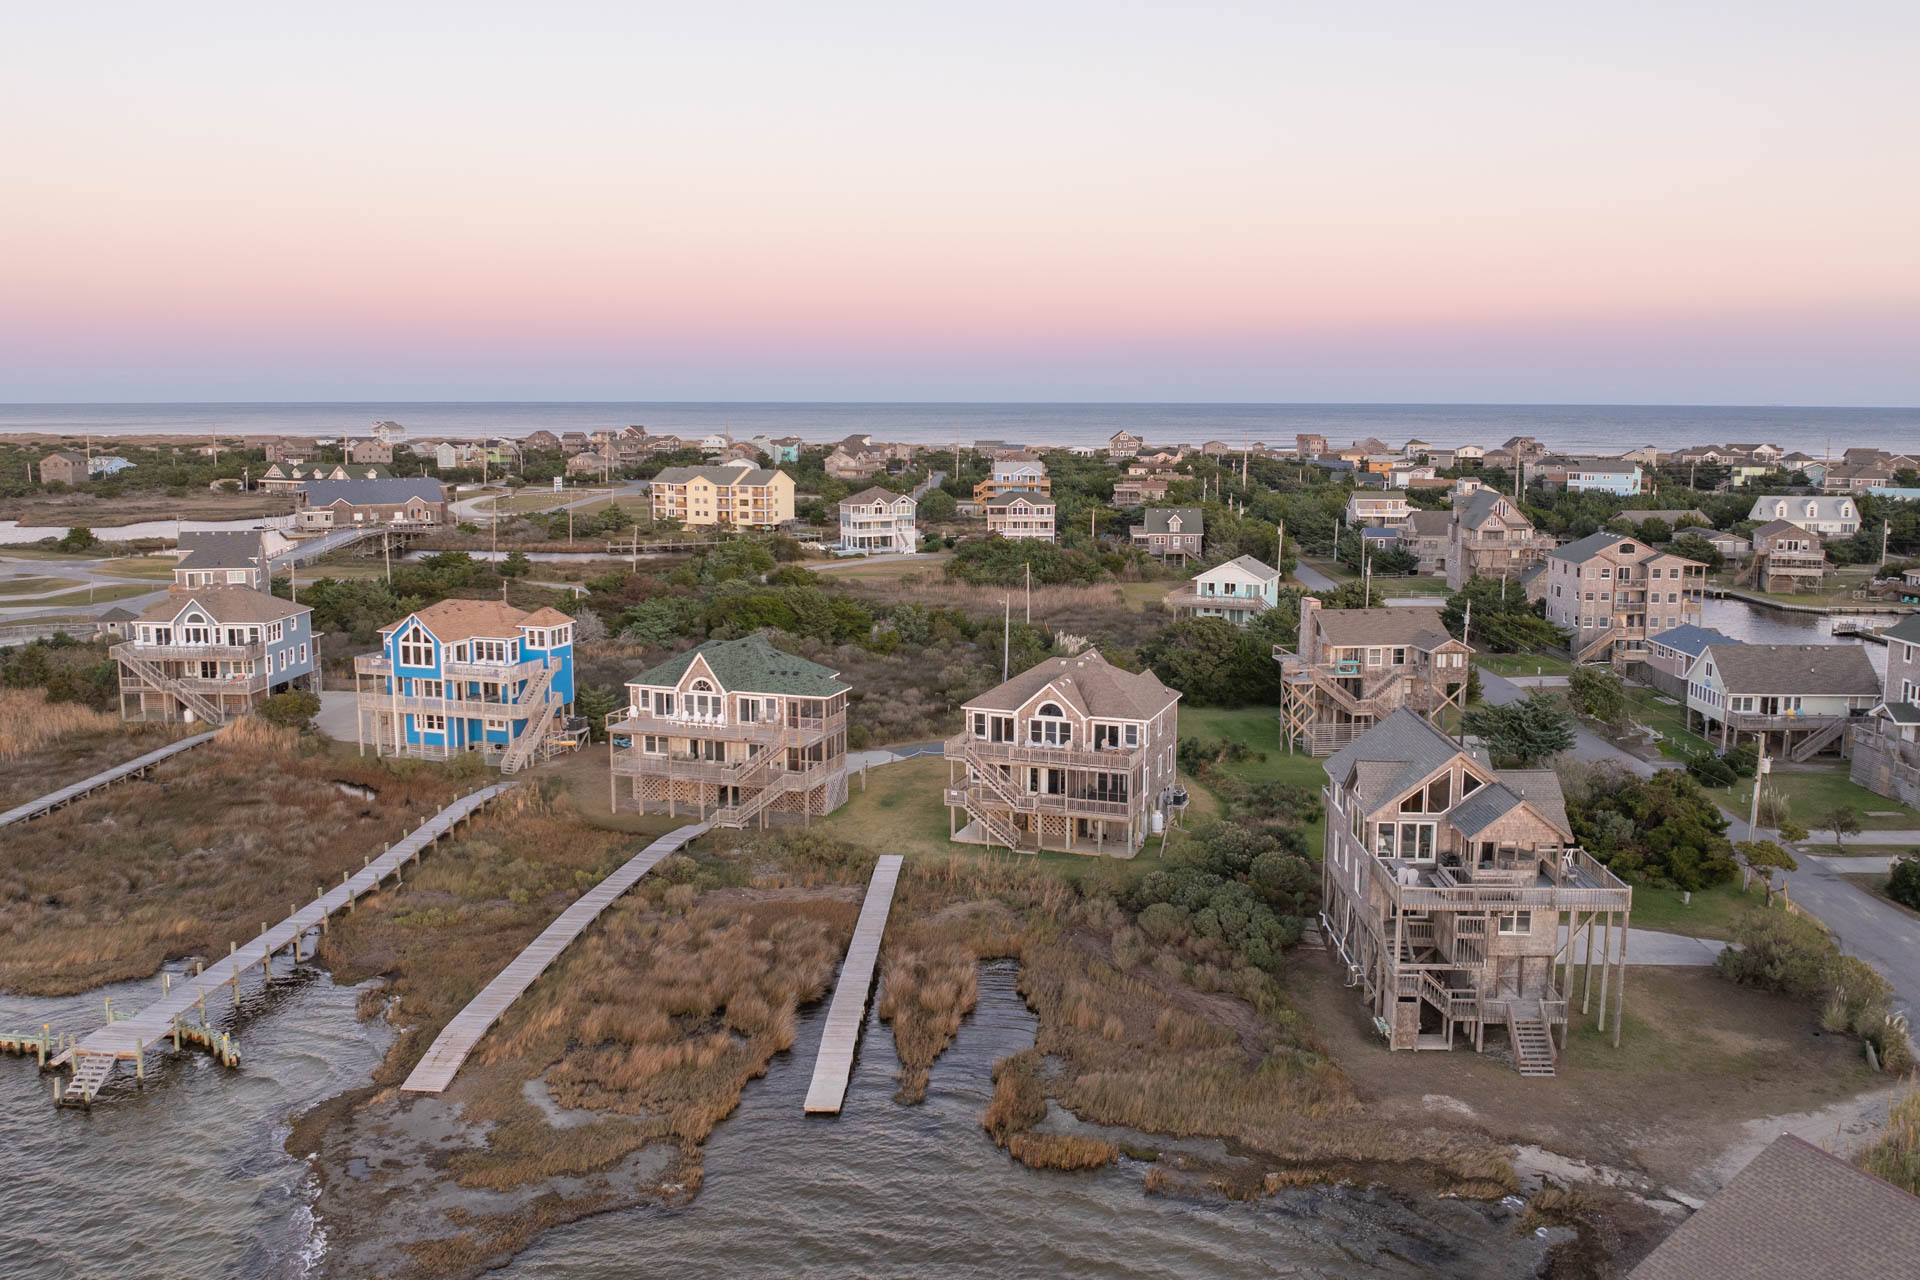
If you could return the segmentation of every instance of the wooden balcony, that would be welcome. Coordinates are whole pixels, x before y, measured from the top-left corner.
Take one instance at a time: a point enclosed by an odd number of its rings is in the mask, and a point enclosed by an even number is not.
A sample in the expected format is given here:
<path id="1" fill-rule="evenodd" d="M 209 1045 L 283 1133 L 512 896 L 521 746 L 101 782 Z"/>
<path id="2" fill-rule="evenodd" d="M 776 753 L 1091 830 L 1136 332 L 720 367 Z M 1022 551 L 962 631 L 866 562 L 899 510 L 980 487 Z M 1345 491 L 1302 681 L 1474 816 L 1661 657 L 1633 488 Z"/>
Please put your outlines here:
<path id="1" fill-rule="evenodd" d="M 125 653 L 152 662 L 177 661 L 227 661 L 264 660 L 268 646 L 264 643 L 240 645 L 214 644 L 196 645 L 162 644 L 142 644 L 136 641 L 112 646 L 108 654 L 117 659 Z"/>
<path id="2" fill-rule="evenodd" d="M 1079 767 L 1125 773 L 1144 760 L 1145 747 L 1092 750 L 1083 746 L 1051 746 L 1029 743 L 992 742 L 976 738 L 967 732 L 947 739 L 944 748 L 946 756 L 951 759 L 967 759 L 982 765 L 1019 764 L 1053 767 Z"/>
<path id="3" fill-rule="evenodd" d="M 1164 598 L 1164 606 L 1171 611 L 1204 609 L 1235 610 L 1258 614 L 1272 607 L 1263 597 L 1255 596 L 1208 594 L 1182 588 L 1169 592 Z"/>
<path id="4" fill-rule="evenodd" d="M 945 796 L 948 807 L 966 807 L 970 800 L 973 805 L 1004 811 L 1058 814 L 1094 820 L 1126 820 L 1135 810 L 1127 801 L 1111 799 L 1108 795 L 1021 793 L 1019 805 L 1011 805 L 991 788 L 975 782 L 965 785 L 946 788 Z"/>

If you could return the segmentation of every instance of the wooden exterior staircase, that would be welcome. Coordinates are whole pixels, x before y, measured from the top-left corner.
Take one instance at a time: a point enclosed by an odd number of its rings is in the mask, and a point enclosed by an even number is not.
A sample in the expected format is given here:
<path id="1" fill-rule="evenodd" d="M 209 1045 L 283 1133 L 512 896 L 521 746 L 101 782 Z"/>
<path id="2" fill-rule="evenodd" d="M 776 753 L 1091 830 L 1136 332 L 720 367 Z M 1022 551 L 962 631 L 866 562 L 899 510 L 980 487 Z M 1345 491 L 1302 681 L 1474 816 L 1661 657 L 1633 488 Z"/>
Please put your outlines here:
<path id="1" fill-rule="evenodd" d="M 991 794 L 995 801 L 1015 811 L 1026 811 L 1034 803 L 1019 792 L 994 764 L 980 759 L 969 750 L 965 757 L 973 776 L 958 789 L 964 809 L 991 839 L 1016 850 L 1021 847 L 1020 833 L 1016 826 L 998 815 L 978 792 L 983 790 Z"/>
<path id="2" fill-rule="evenodd" d="M 1521 1075 L 1534 1077 L 1551 1076 L 1555 1074 L 1556 1051 L 1552 1039 L 1551 1027 L 1541 1010 L 1536 1006 L 1532 1016 L 1522 1017 L 1517 1010 L 1509 1010 L 1509 1027 L 1517 1068 Z"/>
<path id="3" fill-rule="evenodd" d="M 551 691 L 552 671 L 550 666 L 542 668 L 519 697 L 518 705 L 523 706 L 538 700 L 539 712 L 530 718 L 523 732 L 514 739 L 502 757 L 500 766 L 503 773 L 512 774 L 530 764 L 547 734 L 557 709 L 550 696 Z"/>
<path id="4" fill-rule="evenodd" d="M 1853 723 L 1846 716 L 1837 716 L 1824 726 L 1805 737 L 1791 748 L 1790 757 L 1794 762 L 1804 762 L 1823 749 L 1837 741 Z"/>
<path id="5" fill-rule="evenodd" d="M 113 646 L 110 654 L 154 688 L 172 695 L 204 720 L 214 724 L 224 723 L 225 715 L 218 705 L 189 687 L 183 679 L 169 675 L 153 662 L 137 654 L 131 644 Z"/>
<path id="6" fill-rule="evenodd" d="M 735 804 L 714 810 L 706 817 L 709 826 L 730 827 L 743 827 L 763 810 L 776 797 L 786 793 L 789 774 L 767 777 L 771 764 L 782 752 L 778 749 L 766 749 L 740 763 L 732 781 L 725 784 L 743 790 L 753 786 L 753 792 Z"/>

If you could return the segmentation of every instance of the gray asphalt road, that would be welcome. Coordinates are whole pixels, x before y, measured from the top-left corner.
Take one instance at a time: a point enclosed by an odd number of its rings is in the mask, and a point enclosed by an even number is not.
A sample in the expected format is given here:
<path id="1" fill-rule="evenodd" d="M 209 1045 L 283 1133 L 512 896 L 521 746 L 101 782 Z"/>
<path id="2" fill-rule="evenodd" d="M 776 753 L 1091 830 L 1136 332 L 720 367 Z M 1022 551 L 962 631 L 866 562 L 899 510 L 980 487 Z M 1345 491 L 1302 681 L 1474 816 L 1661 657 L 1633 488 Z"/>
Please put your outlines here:
<path id="1" fill-rule="evenodd" d="M 1313 590 L 1332 590 L 1338 585 L 1324 574 L 1302 563 L 1297 563 L 1293 576 L 1304 586 Z"/>

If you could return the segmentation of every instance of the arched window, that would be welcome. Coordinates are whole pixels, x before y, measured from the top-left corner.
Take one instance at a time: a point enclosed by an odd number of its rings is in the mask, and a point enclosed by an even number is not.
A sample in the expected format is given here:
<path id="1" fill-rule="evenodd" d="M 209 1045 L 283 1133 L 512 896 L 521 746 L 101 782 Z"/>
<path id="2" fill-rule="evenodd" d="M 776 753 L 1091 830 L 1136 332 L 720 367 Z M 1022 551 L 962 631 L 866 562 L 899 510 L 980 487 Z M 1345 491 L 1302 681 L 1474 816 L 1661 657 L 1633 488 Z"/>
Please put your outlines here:
<path id="1" fill-rule="evenodd" d="M 1065 718 L 1065 713 L 1058 704 L 1049 702 L 1041 705 L 1029 722 L 1029 741 L 1035 744 L 1049 746 L 1069 746 L 1072 740 L 1072 723 Z"/>
<path id="2" fill-rule="evenodd" d="M 723 697 L 713 691 L 714 687 L 711 682 L 705 679 L 695 679 L 685 700 L 688 713 L 696 717 L 704 718 L 719 719 L 722 714 L 724 703 Z"/>

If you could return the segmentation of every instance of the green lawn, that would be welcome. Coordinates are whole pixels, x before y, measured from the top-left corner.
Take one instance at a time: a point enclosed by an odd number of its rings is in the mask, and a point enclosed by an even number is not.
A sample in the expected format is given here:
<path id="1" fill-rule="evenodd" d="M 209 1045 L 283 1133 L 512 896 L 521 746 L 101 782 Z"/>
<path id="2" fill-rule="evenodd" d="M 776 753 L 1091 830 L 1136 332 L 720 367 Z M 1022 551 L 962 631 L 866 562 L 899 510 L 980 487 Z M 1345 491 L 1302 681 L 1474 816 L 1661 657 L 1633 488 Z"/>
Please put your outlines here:
<path id="1" fill-rule="evenodd" d="M 1279 743 L 1278 709 L 1273 707 L 1223 708 L 1181 707 L 1179 721 L 1179 735 L 1210 741 L 1225 739 L 1241 743 L 1256 754 L 1245 760 L 1213 766 L 1227 774 L 1250 783 L 1278 781 L 1309 788 L 1317 793 L 1327 782 L 1322 761 L 1304 753 L 1289 754 Z M 1317 858 L 1322 845 L 1322 822 L 1318 818 L 1304 827 L 1309 855 Z"/>
<path id="2" fill-rule="evenodd" d="M 152 593 L 156 588 L 152 585 L 127 584 L 114 586 L 103 586 L 69 592 L 56 596 L 25 602 L 17 607 L 57 607 L 109 602 Z"/>
<path id="3" fill-rule="evenodd" d="M 1374 580 L 1377 589 L 1386 597 L 1445 597 L 1452 594 L 1444 579 L 1429 577 L 1407 577 L 1385 578 L 1376 576 Z"/>
<path id="4" fill-rule="evenodd" d="M 1767 780 L 1768 788 L 1787 796 L 1792 820 L 1810 829 L 1822 825 L 1820 818 L 1839 805 L 1852 808 L 1863 830 L 1920 829 L 1920 814 L 1892 799 L 1875 794 L 1851 782 L 1845 761 L 1832 761 L 1812 767 L 1779 763 Z M 1711 789 L 1718 802 L 1735 812 L 1744 815 L 1750 808 L 1753 781 L 1741 778 L 1732 787 Z M 1883 848 L 1860 852 L 1884 852 Z"/>
<path id="5" fill-rule="evenodd" d="M 1633 927 L 1711 939 L 1731 940 L 1733 924 L 1745 910 L 1764 907 L 1765 891 L 1756 877 L 1749 893 L 1741 894 L 1738 882 L 1692 893 L 1690 903 L 1683 902 L 1681 890 L 1634 886 L 1631 923 Z"/>
<path id="6" fill-rule="evenodd" d="M 106 561 L 100 567 L 100 572 L 118 577 L 171 582 L 178 559 L 172 556 L 129 556 Z"/>
<path id="7" fill-rule="evenodd" d="M 54 591 L 64 588 L 80 585 L 80 580 L 42 576 L 30 576 L 0 579 L 0 596 L 31 595 Z"/>
<path id="8" fill-rule="evenodd" d="M 1662 701 L 1667 696 L 1652 688 L 1630 685 L 1626 689 L 1629 713 L 1634 721 L 1660 731 L 1666 737 L 1662 744 L 1662 755 L 1669 760 L 1682 760 L 1713 749 L 1712 745 L 1703 737 L 1686 727 L 1687 713 L 1684 703 L 1676 699 Z"/>
<path id="9" fill-rule="evenodd" d="M 1333 559 L 1299 558 L 1298 564 L 1314 569 L 1337 582 L 1343 582 L 1356 579 L 1360 576 L 1343 563 Z"/>
<path id="10" fill-rule="evenodd" d="M 1564 676 L 1571 673 L 1571 664 L 1565 659 L 1552 655 L 1525 653 L 1494 654 L 1475 654 L 1474 660 L 1476 664 L 1504 677 L 1541 675 Z"/>

